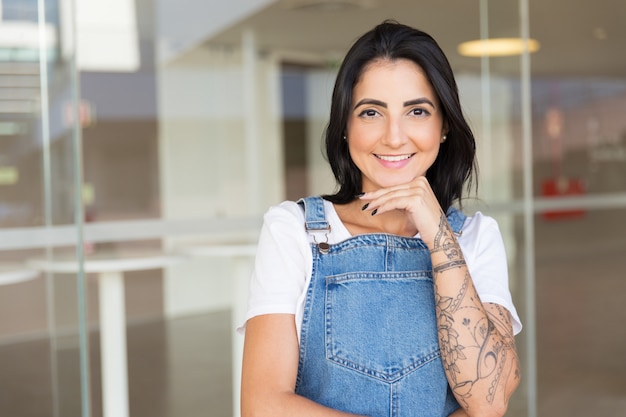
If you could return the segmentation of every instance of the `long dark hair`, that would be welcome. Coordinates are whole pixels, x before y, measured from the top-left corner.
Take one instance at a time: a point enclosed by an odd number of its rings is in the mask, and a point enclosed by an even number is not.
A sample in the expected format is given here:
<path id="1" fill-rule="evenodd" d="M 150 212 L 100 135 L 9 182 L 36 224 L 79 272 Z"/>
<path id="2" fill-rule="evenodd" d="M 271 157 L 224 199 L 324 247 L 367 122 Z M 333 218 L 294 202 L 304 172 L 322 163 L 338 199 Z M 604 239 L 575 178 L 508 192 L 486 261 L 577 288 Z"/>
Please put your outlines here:
<path id="1" fill-rule="evenodd" d="M 343 139 L 346 134 L 349 115 L 351 111 L 353 90 L 367 65 L 377 60 L 387 60 L 408 59 L 420 66 L 426 75 L 438 97 L 443 113 L 444 124 L 447 128 L 447 140 L 442 143 L 436 160 L 425 174 L 443 210 L 446 211 L 456 201 L 460 203 L 465 183 L 470 189 L 477 168 L 475 157 L 475 142 L 473 134 L 462 112 L 455 78 L 447 58 L 435 40 L 427 33 L 388 19 L 360 37 L 349 50 L 340 67 L 333 91 L 329 122 L 325 132 L 326 155 L 339 187 L 337 193 L 323 197 L 333 203 L 345 204 L 354 200 L 357 194 L 362 192 L 362 182 L 361 173 L 350 157 L 347 141 Z"/>

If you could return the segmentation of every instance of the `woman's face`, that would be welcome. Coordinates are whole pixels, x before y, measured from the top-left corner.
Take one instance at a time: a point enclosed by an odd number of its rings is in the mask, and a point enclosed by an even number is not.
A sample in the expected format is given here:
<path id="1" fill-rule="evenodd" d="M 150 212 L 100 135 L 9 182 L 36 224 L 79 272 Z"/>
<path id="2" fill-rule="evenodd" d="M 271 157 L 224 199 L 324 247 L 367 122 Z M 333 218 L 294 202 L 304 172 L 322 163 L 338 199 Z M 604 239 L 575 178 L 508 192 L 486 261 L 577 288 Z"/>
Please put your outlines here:
<path id="1" fill-rule="evenodd" d="M 442 113 L 434 90 L 419 66 L 410 60 L 400 59 L 393 61 L 383 60 L 375 61 L 367 66 L 353 90 L 353 107 L 348 119 L 347 138 L 350 154 L 352 159 L 361 172 L 364 192 L 406 183 L 418 177 L 423 176 L 436 159 L 445 131 Z"/>

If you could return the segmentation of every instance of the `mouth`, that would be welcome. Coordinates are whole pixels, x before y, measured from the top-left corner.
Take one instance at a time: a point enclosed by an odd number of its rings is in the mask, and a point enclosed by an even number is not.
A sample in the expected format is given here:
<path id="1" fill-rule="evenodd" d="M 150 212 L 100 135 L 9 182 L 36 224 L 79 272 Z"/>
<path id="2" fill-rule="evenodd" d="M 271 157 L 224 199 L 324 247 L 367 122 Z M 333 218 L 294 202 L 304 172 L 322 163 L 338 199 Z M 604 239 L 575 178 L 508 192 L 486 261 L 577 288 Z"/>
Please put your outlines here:
<path id="1" fill-rule="evenodd" d="M 396 155 L 382 155 L 374 154 L 375 157 L 381 160 L 387 161 L 390 162 L 397 162 L 409 159 L 410 158 L 416 154 L 414 153 L 410 153 L 412 154 Z"/>

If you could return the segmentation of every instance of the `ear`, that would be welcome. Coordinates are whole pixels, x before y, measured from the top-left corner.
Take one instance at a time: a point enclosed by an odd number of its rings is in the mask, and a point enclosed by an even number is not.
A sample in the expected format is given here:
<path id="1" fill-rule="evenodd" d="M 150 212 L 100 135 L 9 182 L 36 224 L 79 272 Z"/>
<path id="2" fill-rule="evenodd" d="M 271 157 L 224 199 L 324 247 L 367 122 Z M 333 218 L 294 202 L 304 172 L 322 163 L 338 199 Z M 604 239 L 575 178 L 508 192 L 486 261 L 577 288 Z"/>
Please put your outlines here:
<path id="1" fill-rule="evenodd" d="M 444 143 L 448 137 L 448 124 L 444 122 L 443 127 L 441 130 L 441 138 L 439 142 L 440 143 Z"/>
<path id="2" fill-rule="evenodd" d="M 442 128 L 440 144 L 446 141 L 448 132 L 449 132 L 449 129 L 447 121 L 444 121 Z"/>

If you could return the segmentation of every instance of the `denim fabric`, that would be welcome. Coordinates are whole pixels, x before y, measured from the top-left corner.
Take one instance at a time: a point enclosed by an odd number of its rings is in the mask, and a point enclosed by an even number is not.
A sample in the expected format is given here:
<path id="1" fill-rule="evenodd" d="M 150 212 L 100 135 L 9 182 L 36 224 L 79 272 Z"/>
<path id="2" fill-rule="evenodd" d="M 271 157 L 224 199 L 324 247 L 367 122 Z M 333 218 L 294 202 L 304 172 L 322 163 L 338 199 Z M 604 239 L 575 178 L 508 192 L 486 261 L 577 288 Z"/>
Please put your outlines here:
<path id="1" fill-rule="evenodd" d="M 401 237 L 387 234 L 365 234 L 331 245 L 328 250 L 320 251 L 317 244 L 312 244 L 313 261 L 312 278 L 307 290 L 301 334 L 300 356 L 296 388 L 297 393 L 319 403 L 338 410 L 375 417 L 424 417 L 447 416 L 459 407 L 448 385 L 442 365 L 438 343 L 431 261 L 429 250 L 421 239 Z M 310 197 L 299 202 L 304 206 L 308 231 L 326 228 L 323 201 L 320 197 Z M 466 216 L 452 208 L 447 218 L 456 233 L 461 229 Z"/>

